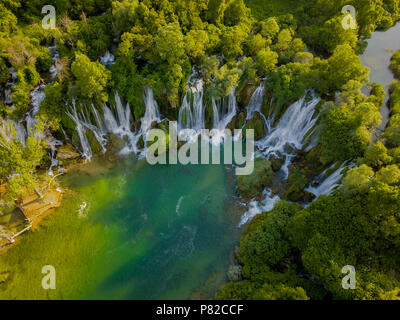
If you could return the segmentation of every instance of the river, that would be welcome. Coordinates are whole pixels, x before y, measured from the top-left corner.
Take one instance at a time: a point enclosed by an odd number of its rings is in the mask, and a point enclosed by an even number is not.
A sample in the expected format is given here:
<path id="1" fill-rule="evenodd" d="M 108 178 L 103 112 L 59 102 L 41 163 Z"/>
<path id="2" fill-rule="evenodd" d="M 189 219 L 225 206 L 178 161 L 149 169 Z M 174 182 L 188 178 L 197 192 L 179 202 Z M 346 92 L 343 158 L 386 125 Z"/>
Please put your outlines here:
<path id="1" fill-rule="evenodd" d="M 373 32 L 371 38 L 367 39 L 368 46 L 362 55 L 360 55 L 361 60 L 364 65 L 370 68 L 370 82 L 382 84 L 387 93 L 386 96 L 385 101 L 381 108 L 382 122 L 379 128 L 382 132 L 385 129 L 389 118 L 390 111 L 387 104 L 389 97 L 388 91 L 393 80 L 394 80 L 394 76 L 389 67 L 391 58 L 394 52 L 400 50 L 400 21 L 395 26 L 385 31 L 379 31 Z M 369 91 L 364 88 L 364 94 Z"/>

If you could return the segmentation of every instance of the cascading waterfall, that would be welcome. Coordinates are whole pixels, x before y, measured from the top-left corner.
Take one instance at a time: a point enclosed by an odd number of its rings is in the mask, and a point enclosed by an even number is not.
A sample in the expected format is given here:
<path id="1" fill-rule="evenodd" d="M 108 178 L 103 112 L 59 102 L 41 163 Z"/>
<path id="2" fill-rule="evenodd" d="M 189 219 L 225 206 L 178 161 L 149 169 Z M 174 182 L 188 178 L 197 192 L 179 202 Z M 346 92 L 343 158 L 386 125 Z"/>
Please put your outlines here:
<path id="1" fill-rule="evenodd" d="M 20 141 L 23 146 L 25 146 L 26 136 L 27 138 L 27 133 L 23 123 L 23 121 L 21 121 L 15 122 L 14 120 L 13 124 L 16 134 L 16 136 Z"/>
<path id="2" fill-rule="evenodd" d="M 305 189 L 305 191 L 312 193 L 318 198 L 321 195 L 329 195 L 333 192 L 335 188 L 339 186 L 339 182 L 342 177 L 342 172 L 347 162 L 345 162 L 334 172 L 328 176 L 326 176 L 327 171 L 335 167 L 336 163 L 329 168 L 325 170 L 315 179 L 318 184 L 317 186 L 312 186 L 314 183 Z"/>
<path id="3" fill-rule="evenodd" d="M 188 85 L 179 111 L 178 120 L 178 133 L 185 133 L 186 138 L 190 141 L 195 141 L 201 133 L 201 130 L 206 129 L 205 120 L 204 86 L 203 80 L 197 76 L 197 74 L 194 70 L 189 78 Z M 217 101 L 213 97 L 212 100 L 213 119 L 212 128 L 215 133 L 211 142 L 219 144 L 222 142 L 225 135 L 224 131 L 237 113 L 237 107 L 235 93 L 235 87 L 228 96 Z M 202 136 L 203 139 L 210 140 L 210 137 L 206 136 Z M 191 132 L 186 131 L 190 128 Z"/>
<path id="4" fill-rule="evenodd" d="M 103 104 L 103 119 L 92 103 L 91 109 L 96 124 L 91 122 L 91 119 L 86 109 L 86 113 L 81 112 L 79 115 L 74 102 L 71 111 L 67 113 L 76 124 L 76 128 L 82 150 L 82 155 L 89 161 L 92 156 L 92 151 L 86 135 L 86 130 L 91 130 L 105 153 L 107 141 L 106 134 L 111 133 L 117 135 L 125 142 L 125 147 L 119 152 L 122 154 L 128 154 L 135 153 L 142 157 L 145 153 L 145 149 L 140 149 L 138 145 L 140 137 L 143 137 L 145 142 L 147 134 L 151 128 L 153 122 L 161 122 L 159 109 L 151 88 L 145 87 L 143 99 L 146 107 L 145 115 L 141 119 L 141 128 L 137 131 L 132 131 L 131 109 L 129 103 L 124 106 L 117 92 L 115 95 L 115 113 L 105 104 Z"/>
<path id="5" fill-rule="evenodd" d="M 286 159 L 282 169 L 287 179 L 288 176 L 288 167 L 290 164 L 292 159 L 295 155 L 296 150 L 301 150 L 307 140 L 306 136 L 314 127 L 317 120 L 314 116 L 316 104 L 317 105 L 321 99 L 313 97 L 309 102 L 304 97 L 287 108 L 285 113 L 279 121 L 277 126 L 264 138 L 256 142 L 256 145 L 259 150 L 259 154 L 269 159 L 273 155 L 278 157 L 284 155 Z"/>
<path id="6" fill-rule="evenodd" d="M 145 88 L 144 97 L 144 101 L 146 108 L 145 114 L 141 120 L 141 133 L 145 136 L 151 128 L 152 123 L 155 122 L 159 123 L 161 121 L 160 116 L 158 105 L 154 98 L 153 90 L 151 88 L 147 87 Z"/>
<path id="7" fill-rule="evenodd" d="M 26 137 L 32 133 L 37 122 L 36 117 L 40 109 L 40 105 L 45 98 L 45 91 L 46 84 L 42 83 L 34 88 L 30 94 L 31 105 L 32 107 L 19 122 L 14 122 L 14 126 L 17 136 L 23 145 L 25 145 Z M 46 132 L 44 137 L 40 139 L 46 140 L 51 151 L 49 155 L 51 163 L 48 173 L 52 175 L 52 168 L 58 165 L 58 161 L 55 159 L 56 147 L 62 145 L 61 141 L 55 139 L 50 133 Z M 56 79 L 57 73 L 56 63 L 59 58 L 58 50 L 56 46 L 51 46 L 47 48 L 51 51 L 52 58 L 54 62 L 49 71 L 52 80 Z M 17 75 L 11 67 L 10 72 L 12 76 L 12 81 L 7 84 L 8 89 L 6 89 L 6 103 L 11 104 L 12 102 L 12 96 L 11 92 L 12 86 L 16 84 Z"/>
<path id="8" fill-rule="evenodd" d="M 247 115 L 246 120 L 249 120 L 253 118 L 255 113 L 257 112 L 263 115 L 261 111 L 261 108 L 264 100 L 265 90 L 265 86 L 263 81 L 262 81 L 258 88 L 255 90 L 250 99 L 248 106 L 246 107 L 247 111 Z"/>
<path id="9" fill-rule="evenodd" d="M 57 167 L 59 165 L 59 161 L 56 159 L 55 154 L 56 156 L 57 147 L 63 145 L 62 141 L 58 140 L 51 136 L 50 135 L 47 139 L 48 145 L 50 148 L 49 158 L 51 163 L 49 168 L 47 171 L 47 173 L 51 176 L 53 176 L 53 170 L 52 172 L 53 167 Z"/>
<path id="10" fill-rule="evenodd" d="M 100 63 L 108 67 L 114 64 L 115 64 L 115 58 L 113 54 L 112 54 L 108 49 L 104 55 L 105 56 L 100 57 Z"/>
<path id="11" fill-rule="evenodd" d="M 228 98 L 222 98 L 218 105 L 214 98 L 212 98 L 213 114 L 213 129 L 218 133 L 213 136 L 213 143 L 220 144 L 223 140 L 225 136 L 225 130 L 234 117 L 236 116 L 237 112 L 237 106 L 235 92 L 235 87 L 229 95 Z"/>
<path id="12" fill-rule="evenodd" d="M 263 212 L 267 212 L 272 210 L 277 202 L 281 199 L 278 195 L 273 195 L 271 190 L 267 189 L 265 189 L 262 194 L 263 198 L 260 202 L 254 199 L 251 200 L 249 204 L 249 209 L 242 216 L 238 226 L 239 228 L 249 222 L 257 215 L 262 213 Z"/>
<path id="13" fill-rule="evenodd" d="M 34 125 L 38 123 L 37 122 L 35 118 L 37 114 L 39 111 L 41 102 L 45 99 L 45 94 L 44 90 L 46 86 L 45 84 L 42 84 L 38 86 L 34 88 L 34 89 L 30 94 L 32 109 L 27 113 L 25 118 L 27 131 L 29 133 L 32 128 L 34 128 Z"/>
<path id="14" fill-rule="evenodd" d="M 226 128 L 235 116 L 237 113 L 237 109 L 235 91 L 235 87 L 231 92 L 228 97 L 228 99 L 224 98 L 223 97 L 222 102 L 220 105 L 221 108 L 225 108 L 226 110 L 226 114 L 223 109 L 221 113 L 222 115 L 221 120 L 219 116 L 220 113 L 214 98 L 212 99 L 213 111 L 214 115 L 213 116 L 214 121 L 213 122 L 213 129 L 223 130 L 227 129 Z M 227 103 L 227 108 L 226 106 Z"/>
<path id="15" fill-rule="evenodd" d="M 73 99 L 72 104 L 71 112 L 66 112 L 69 117 L 74 121 L 76 125 L 76 129 L 79 139 L 82 150 L 81 155 L 88 161 L 90 161 L 92 157 L 92 151 L 86 135 L 86 131 L 85 127 L 82 122 L 81 118 L 79 117 L 76 109 L 76 105 L 74 100 Z"/>
<path id="16" fill-rule="evenodd" d="M 183 99 L 182 105 L 180 108 L 178 118 L 178 132 L 185 129 L 191 129 L 195 131 L 197 137 L 201 130 L 205 128 L 205 107 L 203 99 L 204 94 L 203 81 L 202 79 L 197 79 L 192 86 L 189 79 L 188 88 Z"/>
<path id="17" fill-rule="evenodd" d="M 51 52 L 52 57 L 53 61 L 53 65 L 51 67 L 49 71 L 51 75 L 51 79 L 53 79 L 54 80 L 57 76 L 58 73 L 57 68 L 57 60 L 59 59 L 59 55 L 58 50 L 56 45 L 48 47 L 48 48 Z"/>
<path id="18" fill-rule="evenodd" d="M 11 81 L 7 82 L 6 84 L 6 88 L 4 92 L 4 96 L 5 98 L 4 100 L 5 104 L 12 104 L 12 89 L 15 84 L 16 84 L 17 78 L 17 73 L 16 73 L 14 68 L 12 67 L 8 69 L 11 75 Z"/>
<path id="19" fill-rule="evenodd" d="M 254 92 L 247 107 L 247 120 L 251 120 L 257 111 L 263 118 L 268 130 L 266 137 L 254 143 L 257 148 L 256 156 L 268 159 L 272 156 L 280 157 L 285 156 L 285 162 L 281 168 L 287 180 L 289 173 L 289 166 L 293 157 L 295 156 L 297 150 L 301 150 L 305 144 L 313 135 L 317 117 L 314 117 L 316 105 L 319 103 L 320 99 L 315 97 L 306 102 L 306 96 L 291 105 L 288 108 L 275 127 L 272 126 L 275 116 L 271 111 L 268 119 L 262 114 L 261 109 L 264 97 L 265 90 L 263 82 Z M 254 199 L 250 201 L 248 210 L 242 217 L 239 227 L 250 221 L 255 215 L 272 210 L 276 202 L 280 200 L 279 196 L 273 195 L 271 190 L 267 189 L 263 191 L 264 199 L 259 202 Z M 320 189 L 327 188 L 327 183 Z"/>
<path id="20" fill-rule="evenodd" d="M 137 136 L 131 129 L 131 111 L 129 103 L 126 104 L 125 109 L 118 94 L 118 93 L 115 94 L 116 112 L 116 118 L 111 110 L 105 103 L 103 106 L 104 121 L 108 133 L 112 133 L 118 136 L 127 143 L 121 153 L 128 154 L 128 153 L 137 152 L 137 143 L 139 138 Z"/>

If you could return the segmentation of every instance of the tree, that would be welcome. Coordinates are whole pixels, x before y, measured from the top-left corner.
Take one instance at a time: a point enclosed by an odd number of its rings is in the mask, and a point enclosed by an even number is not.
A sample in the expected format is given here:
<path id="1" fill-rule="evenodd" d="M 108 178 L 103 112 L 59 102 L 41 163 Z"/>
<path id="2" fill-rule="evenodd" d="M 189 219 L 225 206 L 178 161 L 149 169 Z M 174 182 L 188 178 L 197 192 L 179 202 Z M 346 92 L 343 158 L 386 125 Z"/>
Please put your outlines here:
<path id="1" fill-rule="evenodd" d="M 345 191 L 349 193 L 354 192 L 366 191 L 368 187 L 371 183 L 375 175 L 373 169 L 364 164 L 359 167 L 354 168 L 349 171 L 344 179 L 344 183 Z"/>
<path id="2" fill-rule="evenodd" d="M 275 50 L 280 53 L 288 49 L 290 44 L 292 40 L 292 34 L 289 29 L 284 29 L 283 31 L 282 29 L 278 35 L 278 39 L 277 42 L 274 47 Z"/>
<path id="3" fill-rule="evenodd" d="M 2 33 L 9 34 L 16 29 L 17 21 L 17 20 L 16 16 L 1 3 L 0 4 L 0 32 Z"/>
<path id="4" fill-rule="evenodd" d="M 8 124 L 0 118 L 0 180 L 6 181 L 7 194 L 6 195 L 6 200 L 11 201 L 21 196 L 24 187 L 31 187 L 35 184 L 37 179 L 36 174 L 36 167 L 40 165 L 42 159 L 46 154 L 45 149 L 46 143 L 43 139 L 44 124 L 39 122 L 31 132 L 23 143 L 17 136 L 12 122 Z"/>
<path id="5" fill-rule="evenodd" d="M 322 93 L 334 92 L 340 90 L 342 86 L 350 80 L 355 80 L 361 83 L 369 82 L 369 69 L 362 65 L 360 58 L 355 53 L 353 49 L 347 44 L 337 46 L 332 55 L 326 60 L 315 59 L 315 62 L 312 69 L 317 72 L 315 73 L 316 88 Z"/>
<path id="6" fill-rule="evenodd" d="M 273 70 L 278 62 L 278 54 L 268 48 L 259 51 L 255 57 L 256 65 L 263 75 L 268 74 Z"/>
<path id="7" fill-rule="evenodd" d="M 215 76 L 215 80 L 211 84 L 209 88 L 209 93 L 210 91 L 211 96 L 217 99 L 228 96 L 234 88 L 238 85 L 240 78 L 242 74 L 242 70 L 238 68 L 234 67 L 235 68 L 231 68 L 226 64 L 220 68 L 216 71 Z"/>
<path id="8" fill-rule="evenodd" d="M 3 58 L 0 58 L 0 84 L 5 84 L 11 77 L 11 75 Z"/>
<path id="9" fill-rule="evenodd" d="M 224 24 L 228 26 L 233 26 L 238 24 L 242 21 L 247 19 L 249 15 L 250 11 L 246 6 L 243 0 L 231 0 L 224 12 Z"/>
<path id="10" fill-rule="evenodd" d="M 391 165 L 384 167 L 379 170 L 376 175 L 376 179 L 386 184 L 391 185 L 398 184 L 400 181 L 400 170 L 398 166 L 396 165 Z"/>
<path id="11" fill-rule="evenodd" d="M 182 33 L 178 22 L 175 23 L 171 23 L 161 29 L 158 33 L 155 39 L 155 49 L 158 55 L 162 60 L 166 60 L 170 64 L 179 63 L 185 53 L 185 46 L 184 37 Z"/>
<path id="12" fill-rule="evenodd" d="M 208 48 L 209 42 L 208 34 L 206 31 L 202 30 L 190 30 L 186 35 L 184 39 L 185 44 L 185 48 L 187 55 L 195 59 L 198 59 L 204 57 L 206 49 Z"/>
<path id="13" fill-rule="evenodd" d="M 259 289 L 255 291 L 253 295 L 253 299 L 258 300 L 310 300 L 303 288 L 299 287 L 294 288 L 287 286 L 283 284 L 272 285 L 266 283 Z"/>
<path id="14" fill-rule="evenodd" d="M 222 31 L 221 37 L 220 48 L 221 52 L 227 60 L 236 58 L 243 55 L 243 51 L 242 44 L 246 38 L 247 34 L 246 30 L 243 30 L 241 26 L 235 26 L 231 27 L 225 27 Z"/>
<path id="15" fill-rule="evenodd" d="M 75 60 L 72 64 L 71 70 L 76 79 L 76 86 L 79 92 L 82 97 L 90 99 L 97 98 L 102 101 L 107 101 L 107 95 L 104 91 L 109 83 L 110 79 L 110 72 L 101 64 L 97 61 L 92 63 L 87 56 L 83 54 L 77 53 Z"/>
<path id="16" fill-rule="evenodd" d="M 273 93 L 274 98 L 281 104 L 288 101 L 292 101 L 299 98 L 305 94 L 306 90 L 310 88 L 313 84 L 310 77 L 310 66 L 307 64 L 293 63 L 289 63 L 279 67 L 271 72 L 267 79 L 266 83 L 267 87 L 271 88 Z"/>
<path id="17" fill-rule="evenodd" d="M 270 39 L 273 40 L 279 32 L 280 28 L 275 18 L 273 17 L 271 17 L 264 21 L 261 21 L 260 24 L 260 31 L 261 35 Z"/>
<path id="18" fill-rule="evenodd" d="M 257 35 L 252 35 L 247 39 L 246 43 L 247 51 L 250 55 L 254 56 L 255 55 L 261 50 L 266 48 L 269 43 L 268 42 L 268 41 L 259 34 L 255 34 Z"/>
<path id="19" fill-rule="evenodd" d="M 367 149 L 367 150 L 364 157 L 363 162 L 369 166 L 376 168 L 378 168 L 384 165 L 388 164 L 392 161 L 392 157 L 388 154 L 388 151 L 386 147 L 379 141 L 377 141 L 377 142 Z"/>
<path id="20" fill-rule="evenodd" d="M 393 72 L 395 76 L 396 77 L 400 79 L 400 50 L 399 50 L 392 56 L 391 61 L 390 67 Z"/>
<path id="21" fill-rule="evenodd" d="M 298 204 L 282 201 L 276 204 L 273 210 L 269 213 L 265 213 L 257 218 L 256 222 L 253 222 L 252 227 L 244 237 L 242 238 L 238 252 L 238 258 L 241 264 L 248 268 L 248 266 L 256 264 L 265 264 L 271 267 L 275 265 L 285 257 L 289 253 L 290 247 L 289 243 L 286 237 L 286 226 L 289 220 L 299 209 Z"/>

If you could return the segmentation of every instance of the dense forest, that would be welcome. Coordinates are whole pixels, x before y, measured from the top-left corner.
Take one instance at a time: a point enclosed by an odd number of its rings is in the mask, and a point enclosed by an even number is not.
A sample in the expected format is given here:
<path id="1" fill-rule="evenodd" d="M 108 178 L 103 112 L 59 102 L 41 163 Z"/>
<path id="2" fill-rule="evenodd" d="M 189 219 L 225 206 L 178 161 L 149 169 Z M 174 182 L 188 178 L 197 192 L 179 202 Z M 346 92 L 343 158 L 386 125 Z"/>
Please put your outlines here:
<path id="1" fill-rule="evenodd" d="M 390 91 L 390 121 L 384 133 L 377 130 L 381 122 L 380 108 L 384 101 L 385 91 L 380 84 L 370 84 L 368 96 L 362 93 L 363 84 L 369 82 L 369 72 L 358 56 L 366 47 L 365 41 L 373 31 L 388 29 L 400 19 L 400 0 L 354 0 L 353 4 L 357 12 L 357 29 L 345 29 L 342 25 L 344 0 L 141 0 L 0 0 L 0 162 L 0 214 L 9 210 L 28 188 L 35 188 L 50 178 L 46 173 L 49 164 L 47 136 L 51 135 L 63 141 L 65 136 L 78 140 L 74 122 L 67 114 L 73 100 L 78 107 L 93 104 L 99 111 L 104 102 L 113 104 L 115 91 L 131 106 L 133 119 L 138 120 L 144 115 L 143 89 L 147 86 L 152 88 L 162 113 L 170 119 L 177 119 L 179 105 L 193 70 L 200 74 L 205 82 L 207 106 L 211 106 L 211 99 L 226 98 L 235 87 L 239 107 L 244 110 L 252 93 L 261 81 L 265 81 L 266 91 L 263 113 L 268 114 L 272 100 L 282 113 L 292 103 L 310 93 L 321 98 L 318 108 L 319 143 L 307 152 L 301 150 L 291 166 L 283 200 L 278 202 L 272 211 L 260 214 L 249 224 L 236 252 L 237 264 L 230 269 L 230 281 L 218 292 L 217 299 L 399 299 L 400 280 L 400 175 L 400 82 L 395 80 Z M 308 195 L 304 190 L 311 178 L 327 167 L 345 162 L 352 163 L 342 181 L 342 186 L 329 196 L 322 196 L 304 208 L 302 202 Z M 244 199 L 260 196 L 265 186 L 271 183 L 270 173 L 279 170 L 281 164 L 259 161 L 252 176 L 238 179 L 238 191 Z M 21 140 L 13 125 L 32 109 L 31 92 L 41 83 L 47 83 L 36 122 L 25 141 Z M 345 264 L 355 266 L 357 273 L 357 290 L 342 290 L 342 268 Z M 57 29 L 42 29 L 42 6 L 52 4 L 57 10 Z M 393 55 L 391 67 L 396 77 L 400 79 L 400 51 Z M 106 66 L 98 60 L 109 51 L 115 55 L 115 63 Z M 247 123 L 247 128 L 254 128 L 258 137 L 265 135 L 256 119 Z M 102 151 L 93 136 L 89 137 L 93 151 Z M 54 60 L 51 49 L 57 47 L 58 57 Z M 11 83 L 11 99 L 4 93 Z M 239 114 L 231 126 L 242 121 Z"/>

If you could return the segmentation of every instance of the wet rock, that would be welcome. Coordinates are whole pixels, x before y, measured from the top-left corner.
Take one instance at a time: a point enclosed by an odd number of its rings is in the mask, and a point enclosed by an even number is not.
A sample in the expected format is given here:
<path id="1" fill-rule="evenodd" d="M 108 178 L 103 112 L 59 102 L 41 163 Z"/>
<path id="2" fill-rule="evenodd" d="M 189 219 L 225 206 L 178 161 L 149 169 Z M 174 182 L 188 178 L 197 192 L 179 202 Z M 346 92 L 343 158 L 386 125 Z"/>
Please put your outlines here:
<path id="1" fill-rule="evenodd" d="M 285 156 L 284 156 L 280 154 L 278 156 L 272 155 L 269 160 L 271 163 L 272 168 L 274 172 L 278 172 L 281 168 L 285 161 Z"/>
<path id="2" fill-rule="evenodd" d="M 255 140 L 259 140 L 265 137 L 266 133 L 264 122 L 264 120 L 261 115 L 257 112 L 258 113 L 255 113 L 253 118 L 247 122 L 245 129 L 252 129 L 254 130 L 254 134 Z"/>
<path id="3" fill-rule="evenodd" d="M 124 148 L 125 146 L 125 141 L 119 137 L 120 136 L 114 134 L 110 134 L 109 139 L 108 145 L 113 149 L 118 150 L 120 150 Z"/>
<path id="4" fill-rule="evenodd" d="M 314 201 L 314 200 L 316 197 L 313 193 L 306 191 L 304 193 L 304 201 L 309 203 L 310 202 Z"/>
<path id="5" fill-rule="evenodd" d="M 66 143 L 58 148 L 57 159 L 58 160 L 73 160 L 79 158 L 80 158 L 80 154 L 76 150 L 70 143 Z"/>

